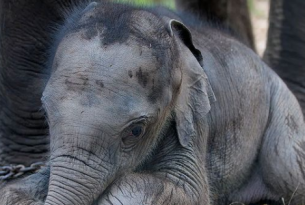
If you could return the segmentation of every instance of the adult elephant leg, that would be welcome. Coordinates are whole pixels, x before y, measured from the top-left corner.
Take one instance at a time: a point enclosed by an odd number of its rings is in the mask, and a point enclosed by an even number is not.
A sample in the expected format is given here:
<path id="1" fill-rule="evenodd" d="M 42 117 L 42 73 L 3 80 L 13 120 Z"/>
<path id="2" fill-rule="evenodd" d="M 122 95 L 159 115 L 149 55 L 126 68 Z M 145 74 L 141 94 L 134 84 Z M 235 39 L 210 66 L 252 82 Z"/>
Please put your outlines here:
<path id="1" fill-rule="evenodd" d="M 247 1 L 241 0 L 236 0 L 232 1 L 228 0 L 187 0 L 189 1 L 181 0 L 176 0 L 176 4 L 178 9 L 183 11 L 187 11 L 192 13 L 204 19 L 212 20 L 222 24 L 232 29 L 236 34 L 240 36 L 240 40 L 248 46 L 254 50 L 255 50 L 254 36 L 253 36 L 251 20 L 250 19 L 250 13 L 248 8 Z"/>
<path id="2" fill-rule="evenodd" d="M 44 117 L 44 113 L 41 108 L 40 98 L 45 84 L 48 77 L 48 72 L 46 69 L 46 63 L 48 56 L 48 50 L 51 44 L 53 32 L 52 28 L 54 28 L 64 20 L 62 13 L 63 8 L 72 7 L 75 1 L 69 0 L 56 1 L 46 0 L 0 0 L 0 22 L 1 26 L 0 31 L 0 165 L 13 164 L 17 164 L 21 163 L 27 165 L 33 162 L 43 160 L 48 151 L 48 127 Z"/>
<path id="3" fill-rule="evenodd" d="M 304 114 L 305 110 L 305 20 L 304 15 L 305 5 L 305 1 L 301 0 L 280 0 L 276 1 L 271 1 L 270 9 L 269 24 L 267 47 L 264 55 L 264 59 L 270 67 L 274 69 L 277 73 L 285 82 L 296 96 L 301 106 Z"/>

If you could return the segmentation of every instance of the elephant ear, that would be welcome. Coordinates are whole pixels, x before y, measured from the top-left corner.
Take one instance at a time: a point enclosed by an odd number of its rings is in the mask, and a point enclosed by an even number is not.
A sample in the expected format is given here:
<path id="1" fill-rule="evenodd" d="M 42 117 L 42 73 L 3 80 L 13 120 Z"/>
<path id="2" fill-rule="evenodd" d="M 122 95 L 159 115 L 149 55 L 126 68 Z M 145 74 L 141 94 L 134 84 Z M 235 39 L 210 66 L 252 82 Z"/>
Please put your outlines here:
<path id="1" fill-rule="evenodd" d="M 175 114 L 176 127 L 180 144 L 184 147 L 188 146 L 192 138 L 200 134 L 197 126 L 204 119 L 211 108 L 211 104 L 209 103 L 216 101 L 214 94 L 203 67 L 203 58 L 201 52 L 194 46 L 191 33 L 184 24 L 176 20 L 170 20 L 168 27 L 171 36 L 177 40 L 180 55 L 181 83 L 174 110 Z"/>

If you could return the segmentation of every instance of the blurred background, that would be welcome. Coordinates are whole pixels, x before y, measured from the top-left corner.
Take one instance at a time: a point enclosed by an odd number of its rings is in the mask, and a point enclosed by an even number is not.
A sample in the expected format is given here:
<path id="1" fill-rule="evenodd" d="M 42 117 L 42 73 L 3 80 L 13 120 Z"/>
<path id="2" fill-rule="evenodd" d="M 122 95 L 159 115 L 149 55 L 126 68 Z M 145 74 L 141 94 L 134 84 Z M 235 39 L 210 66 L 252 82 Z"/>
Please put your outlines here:
<path id="1" fill-rule="evenodd" d="M 270 0 L 247 0 L 249 9 L 251 14 L 251 18 L 254 35 L 255 39 L 256 49 L 259 55 L 263 56 L 262 55 L 265 49 L 266 45 L 266 41 L 268 26 L 269 1 Z M 166 6 L 170 8 L 175 9 L 175 5 L 174 0 L 120 0 L 123 1 L 134 2 L 135 4 L 144 5 L 149 5 L 160 4 Z"/>

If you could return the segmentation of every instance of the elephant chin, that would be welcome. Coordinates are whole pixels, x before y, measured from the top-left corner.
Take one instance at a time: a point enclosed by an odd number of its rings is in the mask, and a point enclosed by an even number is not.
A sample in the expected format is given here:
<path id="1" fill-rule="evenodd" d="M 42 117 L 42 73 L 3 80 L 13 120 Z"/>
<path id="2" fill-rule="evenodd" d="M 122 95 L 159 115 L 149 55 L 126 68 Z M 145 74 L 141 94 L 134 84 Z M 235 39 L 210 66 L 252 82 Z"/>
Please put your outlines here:
<path id="1" fill-rule="evenodd" d="M 48 205 L 91 205 L 103 192 L 109 184 L 113 181 L 115 173 L 107 170 L 112 170 L 103 167 L 103 171 L 100 167 L 94 167 L 90 166 L 80 159 L 68 157 L 59 157 L 51 163 L 51 171 L 50 176 L 49 189 L 45 204 Z"/>

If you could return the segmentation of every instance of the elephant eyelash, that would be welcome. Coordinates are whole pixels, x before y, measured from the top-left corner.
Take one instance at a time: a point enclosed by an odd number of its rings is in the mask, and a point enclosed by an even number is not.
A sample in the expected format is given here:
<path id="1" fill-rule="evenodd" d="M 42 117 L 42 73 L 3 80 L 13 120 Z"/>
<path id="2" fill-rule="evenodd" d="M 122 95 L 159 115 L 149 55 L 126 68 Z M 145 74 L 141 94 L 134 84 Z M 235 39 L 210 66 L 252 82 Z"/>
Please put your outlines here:
<path id="1" fill-rule="evenodd" d="M 130 122 L 126 124 L 123 128 L 123 130 L 125 130 L 129 128 L 135 124 L 140 123 L 144 123 L 146 125 L 149 123 L 151 118 L 147 116 L 143 116 L 136 118 L 129 121 Z"/>

